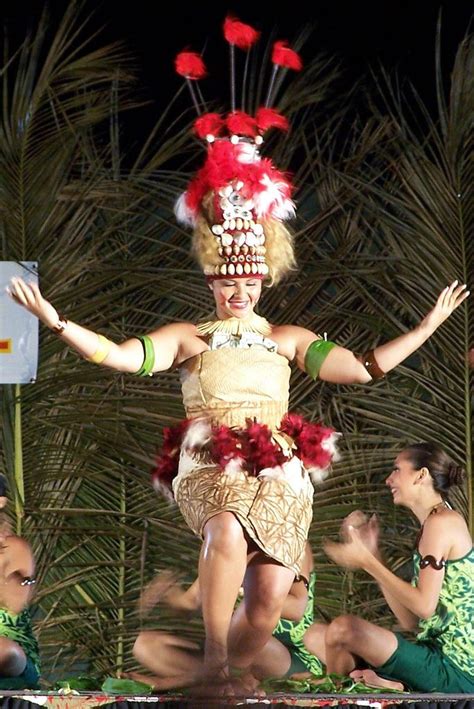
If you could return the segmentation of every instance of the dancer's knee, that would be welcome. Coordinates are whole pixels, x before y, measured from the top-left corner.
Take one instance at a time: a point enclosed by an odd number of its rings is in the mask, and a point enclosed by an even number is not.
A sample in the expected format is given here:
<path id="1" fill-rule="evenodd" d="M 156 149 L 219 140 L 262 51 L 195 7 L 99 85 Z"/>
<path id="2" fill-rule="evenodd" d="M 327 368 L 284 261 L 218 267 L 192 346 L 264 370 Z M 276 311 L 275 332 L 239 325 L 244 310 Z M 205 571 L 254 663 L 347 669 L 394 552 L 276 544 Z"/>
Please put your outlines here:
<path id="1" fill-rule="evenodd" d="M 204 538 L 206 546 L 211 546 L 213 550 L 228 555 L 245 543 L 244 531 L 241 525 L 235 516 L 229 512 L 223 512 L 211 518 L 206 524 L 204 530 Z"/>
<path id="2" fill-rule="evenodd" d="M 166 633 L 158 631 L 142 631 L 136 639 L 133 648 L 133 656 L 142 664 L 146 663 L 147 658 L 149 658 L 151 651 L 155 654 L 159 654 L 160 645 L 164 647 L 170 640 L 171 636 Z"/>
<path id="3" fill-rule="evenodd" d="M 351 646 L 357 634 L 357 628 L 358 620 L 356 617 L 349 615 L 343 615 L 334 619 L 327 628 L 325 639 L 327 645 L 342 647 L 346 647 Z"/>
<path id="4" fill-rule="evenodd" d="M 281 594 L 275 589 L 270 588 L 268 592 L 262 593 L 262 597 L 254 598 L 247 604 L 247 615 L 249 622 L 256 630 L 272 632 L 278 623 L 286 596 Z"/>
<path id="5" fill-rule="evenodd" d="M 20 646 L 15 642 L 6 638 L 0 637 L 0 673 L 4 675 L 17 676 L 21 674 L 24 670 L 26 665 L 26 657 L 24 652 Z"/>

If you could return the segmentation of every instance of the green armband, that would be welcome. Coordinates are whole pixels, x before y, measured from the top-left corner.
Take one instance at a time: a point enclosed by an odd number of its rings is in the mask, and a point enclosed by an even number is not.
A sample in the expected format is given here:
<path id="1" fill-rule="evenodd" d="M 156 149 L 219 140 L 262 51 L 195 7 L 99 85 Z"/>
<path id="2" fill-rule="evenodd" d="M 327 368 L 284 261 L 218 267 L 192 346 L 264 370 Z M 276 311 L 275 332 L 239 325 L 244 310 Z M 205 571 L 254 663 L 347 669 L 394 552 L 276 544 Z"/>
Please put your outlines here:
<path id="1" fill-rule="evenodd" d="M 155 355 L 154 346 L 153 342 L 149 336 L 146 335 L 137 337 L 140 341 L 143 347 L 144 355 L 144 359 L 142 364 L 139 370 L 134 374 L 137 376 L 152 376 L 155 362 Z"/>
<path id="2" fill-rule="evenodd" d="M 317 379 L 320 369 L 328 354 L 336 345 L 336 343 L 321 339 L 312 342 L 307 349 L 304 362 L 305 370 L 313 379 Z"/>

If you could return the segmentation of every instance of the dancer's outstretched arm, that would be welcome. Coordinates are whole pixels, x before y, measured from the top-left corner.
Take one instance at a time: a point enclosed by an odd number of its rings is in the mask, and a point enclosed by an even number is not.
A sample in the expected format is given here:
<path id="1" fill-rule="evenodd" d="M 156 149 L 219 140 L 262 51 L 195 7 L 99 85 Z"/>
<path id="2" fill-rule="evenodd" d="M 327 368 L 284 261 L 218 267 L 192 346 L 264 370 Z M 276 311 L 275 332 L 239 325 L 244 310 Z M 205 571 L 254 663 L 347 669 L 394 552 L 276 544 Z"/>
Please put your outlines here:
<path id="1" fill-rule="evenodd" d="M 27 283 L 22 278 L 13 278 L 10 284 L 9 293 L 14 300 L 40 319 L 46 327 L 52 330 L 83 357 L 91 361 L 122 372 L 137 373 L 144 363 L 144 348 L 142 342 L 135 337 L 118 344 L 78 324 L 63 318 L 52 304 L 44 298 L 37 284 L 31 282 Z M 149 335 L 153 345 L 154 362 L 150 373 L 164 371 L 172 367 L 180 356 L 180 351 L 184 342 L 189 339 L 191 324 L 178 323 L 161 327 Z"/>
<path id="2" fill-rule="evenodd" d="M 465 285 L 460 285 L 455 281 L 442 291 L 434 307 L 414 329 L 376 348 L 372 351 L 364 353 L 359 357 L 347 349 L 330 343 L 323 343 L 320 352 L 314 351 L 312 357 L 310 346 L 318 340 L 314 334 L 304 328 L 285 326 L 277 330 L 294 351 L 289 351 L 290 359 L 295 358 L 298 366 L 312 376 L 331 382 L 344 384 L 359 383 L 366 383 L 388 372 L 399 364 L 419 348 L 454 311 L 460 306 L 469 295 Z"/>

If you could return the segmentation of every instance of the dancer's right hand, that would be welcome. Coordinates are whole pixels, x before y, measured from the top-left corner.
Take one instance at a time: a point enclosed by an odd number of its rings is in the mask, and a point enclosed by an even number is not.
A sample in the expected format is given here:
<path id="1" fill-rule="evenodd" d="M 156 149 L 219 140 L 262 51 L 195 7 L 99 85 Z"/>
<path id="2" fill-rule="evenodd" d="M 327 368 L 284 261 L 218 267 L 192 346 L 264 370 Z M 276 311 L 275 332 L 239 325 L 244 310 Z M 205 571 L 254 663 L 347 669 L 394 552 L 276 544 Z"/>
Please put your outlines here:
<path id="1" fill-rule="evenodd" d="M 368 519 L 366 514 L 359 510 L 356 510 L 351 513 L 343 520 L 340 531 L 342 539 L 346 543 L 350 541 L 349 528 L 357 528 L 361 539 L 367 548 L 376 556 L 379 554 L 379 538 L 380 530 L 377 516 L 374 514 Z"/>
<path id="2" fill-rule="evenodd" d="M 49 328 L 53 328 L 57 325 L 59 317 L 58 313 L 52 304 L 43 297 L 37 284 L 33 282 L 27 282 L 21 278 L 17 277 L 13 277 L 10 282 L 10 287 L 6 289 L 10 296 L 15 302 L 24 307 L 31 313 L 37 317 Z"/>
<path id="3" fill-rule="evenodd" d="M 164 602 L 170 605 L 169 600 L 175 593 L 178 588 L 182 594 L 182 590 L 178 583 L 179 579 L 179 574 L 175 572 L 166 570 L 157 575 L 145 588 L 142 593 L 139 600 L 139 609 L 140 615 L 147 615 L 157 603 Z"/>

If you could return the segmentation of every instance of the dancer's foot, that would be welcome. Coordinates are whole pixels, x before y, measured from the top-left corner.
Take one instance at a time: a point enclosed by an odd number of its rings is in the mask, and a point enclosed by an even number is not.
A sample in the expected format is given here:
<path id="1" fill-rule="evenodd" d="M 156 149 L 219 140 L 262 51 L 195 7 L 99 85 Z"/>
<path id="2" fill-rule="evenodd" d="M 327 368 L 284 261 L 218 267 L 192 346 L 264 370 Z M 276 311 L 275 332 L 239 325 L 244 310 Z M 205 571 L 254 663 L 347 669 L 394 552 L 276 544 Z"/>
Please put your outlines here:
<path id="1" fill-rule="evenodd" d="M 259 688 L 260 680 L 257 679 L 249 669 L 241 669 L 239 670 L 235 670 L 236 675 L 232 677 L 232 681 L 236 696 L 243 697 L 254 697 L 263 698 L 267 695 L 264 690 Z"/>
<path id="2" fill-rule="evenodd" d="M 363 669 L 361 670 L 355 670 L 350 673 L 351 678 L 364 683 L 369 687 L 395 689 L 393 690 L 404 691 L 404 686 L 402 683 L 383 678 L 377 675 L 376 672 L 370 669 Z"/>
<path id="3" fill-rule="evenodd" d="M 150 675 L 134 672 L 123 672 L 119 674 L 120 678 L 128 679 L 150 685 L 153 691 L 167 691 L 173 689 L 177 689 L 189 687 L 193 685 L 198 681 L 196 677 L 189 674 L 191 673 L 165 677 Z"/>
<path id="4" fill-rule="evenodd" d="M 236 694 L 234 688 L 227 661 L 215 662 L 211 661 L 206 663 L 200 674 L 199 678 L 194 682 L 191 691 L 192 695 L 196 697 L 208 698 L 221 697 L 234 697 Z"/>
<path id="5" fill-rule="evenodd" d="M 194 685 L 191 691 L 194 697 L 227 697 L 231 698 L 240 697 L 255 697 L 262 698 L 266 696 L 264 690 L 259 689 L 259 680 L 247 669 L 230 672 L 228 666 L 227 665 L 214 668 L 209 668 L 203 676 L 201 675 L 199 682 Z"/>
<path id="6" fill-rule="evenodd" d="M 289 676 L 289 679 L 294 680 L 311 680 L 311 685 L 316 685 L 321 684 L 327 681 L 327 676 L 316 677 L 313 673 L 309 672 L 301 672 L 299 673 L 295 673 Z"/>

